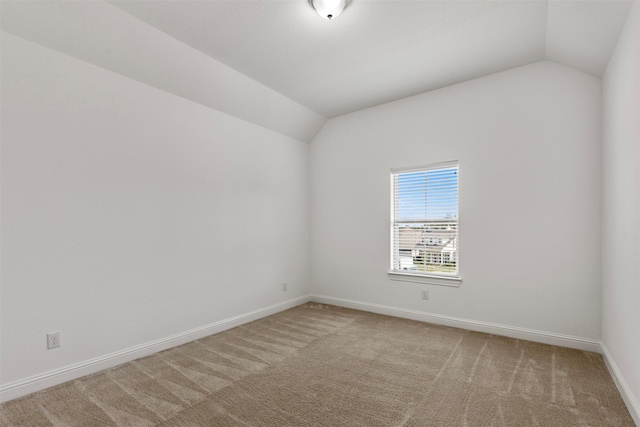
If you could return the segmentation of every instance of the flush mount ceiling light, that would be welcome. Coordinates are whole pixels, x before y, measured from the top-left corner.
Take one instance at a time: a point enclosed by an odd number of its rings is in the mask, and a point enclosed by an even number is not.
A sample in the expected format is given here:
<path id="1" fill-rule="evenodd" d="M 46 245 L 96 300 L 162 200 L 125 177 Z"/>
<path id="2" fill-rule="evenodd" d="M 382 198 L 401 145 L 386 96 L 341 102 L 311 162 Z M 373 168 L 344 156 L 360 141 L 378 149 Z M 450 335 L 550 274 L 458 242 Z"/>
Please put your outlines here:
<path id="1" fill-rule="evenodd" d="M 347 7 L 351 0 L 308 0 L 310 4 L 317 12 L 320 16 L 326 19 L 331 20 L 335 18 L 341 14 L 343 10 Z"/>

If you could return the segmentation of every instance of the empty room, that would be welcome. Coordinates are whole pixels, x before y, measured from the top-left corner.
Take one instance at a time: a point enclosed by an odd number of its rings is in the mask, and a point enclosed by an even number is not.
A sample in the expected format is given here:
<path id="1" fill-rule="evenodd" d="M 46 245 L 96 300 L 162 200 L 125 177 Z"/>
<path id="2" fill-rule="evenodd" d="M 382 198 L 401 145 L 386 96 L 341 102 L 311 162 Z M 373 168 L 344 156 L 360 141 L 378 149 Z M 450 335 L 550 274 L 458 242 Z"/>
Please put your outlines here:
<path id="1" fill-rule="evenodd" d="M 640 0 L 129 0 L 1 1 L 0 258 L 0 426 L 396 426 L 640 426 Z"/>

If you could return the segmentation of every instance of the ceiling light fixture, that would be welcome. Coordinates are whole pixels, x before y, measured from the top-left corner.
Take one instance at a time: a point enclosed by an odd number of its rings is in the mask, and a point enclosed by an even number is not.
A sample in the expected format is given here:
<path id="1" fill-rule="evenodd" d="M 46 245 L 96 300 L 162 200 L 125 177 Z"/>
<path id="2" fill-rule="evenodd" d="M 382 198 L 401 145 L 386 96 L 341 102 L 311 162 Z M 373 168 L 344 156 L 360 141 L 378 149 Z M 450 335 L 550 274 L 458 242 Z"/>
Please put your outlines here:
<path id="1" fill-rule="evenodd" d="M 341 14 L 343 10 L 347 7 L 351 0 L 308 0 L 310 4 L 316 11 L 320 16 L 326 19 L 331 20 L 335 18 Z"/>

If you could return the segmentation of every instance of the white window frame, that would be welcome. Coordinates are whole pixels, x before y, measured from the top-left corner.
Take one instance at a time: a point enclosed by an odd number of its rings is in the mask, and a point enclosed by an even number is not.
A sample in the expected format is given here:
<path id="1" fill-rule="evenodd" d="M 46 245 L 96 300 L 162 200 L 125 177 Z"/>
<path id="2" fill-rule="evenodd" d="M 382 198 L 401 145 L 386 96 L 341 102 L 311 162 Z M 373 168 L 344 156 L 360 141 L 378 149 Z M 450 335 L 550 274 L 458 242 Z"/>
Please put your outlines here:
<path id="1" fill-rule="evenodd" d="M 458 161 L 448 161 L 444 162 L 412 167 L 392 168 L 390 175 L 390 208 L 391 212 L 390 217 L 390 256 L 388 276 L 391 280 L 413 282 L 447 286 L 459 287 L 462 282 L 462 277 L 460 273 L 460 214 L 459 206 L 460 194 L 460 170 Z M 408 270 L 394 269 L 395 255 L 395 230 L 396 194 L 395 176 L 406 173 L 419 172 L 442 169 L 454 168 L 458 169 L 457 180 L 458 189 L 457 206 L 457 223 L 458 230 L 456 245 L 457 252 L 456 261 L 456 273 L 429 273 L 412 270 Z"/>

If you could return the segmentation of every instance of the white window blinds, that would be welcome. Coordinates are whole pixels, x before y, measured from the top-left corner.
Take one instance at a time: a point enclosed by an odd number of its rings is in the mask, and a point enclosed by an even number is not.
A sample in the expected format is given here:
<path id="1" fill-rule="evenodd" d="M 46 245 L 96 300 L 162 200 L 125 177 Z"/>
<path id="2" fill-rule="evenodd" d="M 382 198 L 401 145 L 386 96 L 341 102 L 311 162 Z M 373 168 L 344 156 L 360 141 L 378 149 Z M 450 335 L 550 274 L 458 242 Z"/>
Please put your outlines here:
<path id="1" fill-rule="evenodd" d="M 396 169 L 391 170 L 392 207 L 391 212 L 391 271 L 412 274 L 458 277 L 459 268 L 458 201 L 458 161 L 453 161 L 412 168 Z"/>

